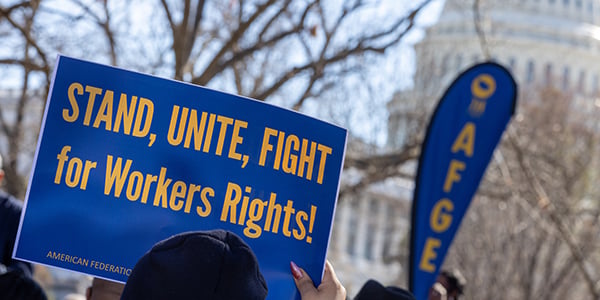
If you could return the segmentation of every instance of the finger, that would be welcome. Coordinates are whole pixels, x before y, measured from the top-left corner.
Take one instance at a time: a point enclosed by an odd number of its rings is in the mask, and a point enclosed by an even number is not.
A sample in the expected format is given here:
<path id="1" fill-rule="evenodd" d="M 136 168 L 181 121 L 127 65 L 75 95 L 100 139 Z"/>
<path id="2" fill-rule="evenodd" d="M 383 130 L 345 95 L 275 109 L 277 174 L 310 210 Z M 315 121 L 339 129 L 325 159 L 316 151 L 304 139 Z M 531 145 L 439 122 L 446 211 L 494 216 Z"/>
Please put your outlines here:
<path id="1" fill-rule="evenodd" d="M 302 297 L 305 298 L 307 295 L 316 293 L 317 291 L 312 280 L 308 274 L 301 268 L 297 266 L 294 262 L 290 262 L 290 266 L 295 283 Z"/>

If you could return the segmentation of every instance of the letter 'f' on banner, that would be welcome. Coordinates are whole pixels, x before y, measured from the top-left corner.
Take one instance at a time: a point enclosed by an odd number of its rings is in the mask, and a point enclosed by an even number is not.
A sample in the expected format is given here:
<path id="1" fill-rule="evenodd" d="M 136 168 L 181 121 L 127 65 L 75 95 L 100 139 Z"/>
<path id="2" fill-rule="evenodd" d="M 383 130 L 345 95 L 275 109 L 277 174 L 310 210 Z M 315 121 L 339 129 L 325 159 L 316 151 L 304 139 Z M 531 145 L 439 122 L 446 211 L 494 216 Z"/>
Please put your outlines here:
<path id="1" fill-rule="evenodd" d="M 428 291 L 435 281 L 448 249 L 485 171 L 495 148 L 515 109 L 517 89 L 516 83 L 508 71 L 497 63 L 485 62 L 471 67 L 456 78 L 439 102 L 429 124 L 422 147 L 412 205 L 409 287 L 417 300 L 427 300 Z"/>

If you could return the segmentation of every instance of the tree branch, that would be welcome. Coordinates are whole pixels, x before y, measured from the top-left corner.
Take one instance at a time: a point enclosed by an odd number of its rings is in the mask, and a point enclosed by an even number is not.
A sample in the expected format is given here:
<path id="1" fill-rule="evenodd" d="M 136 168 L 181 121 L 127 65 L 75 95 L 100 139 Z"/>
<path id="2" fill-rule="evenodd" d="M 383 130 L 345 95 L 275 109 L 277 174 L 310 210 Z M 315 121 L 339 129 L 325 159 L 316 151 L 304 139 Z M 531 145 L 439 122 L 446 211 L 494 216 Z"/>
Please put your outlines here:
<path id="1" fill-rule="evenodd" d="M 594 299 L 599 299 L 600 295 L 595 286 L 595 282 L 591 275 L 587 270 L 585 266 L 585 258 L 574 240 L 572 235 L 562 221 L 548 195 L 534 172 L 533 172 L 529 163 L 525 156 L 520 149 L 517 135 L 512 130 L 508 130 L 508 139 L 513 147 L 517 155 L 517 161 L 521 170 L 523 171 L 527 180 L 531 185 L 538 198 L 538 206 L 546 212 L 547 212 L 552 223 L 559 234 L 560 238 L 566 243 L 570 252 L 574 259 L 576 264 L 586 283 L 589 291 L 594 297 Z"/>
<path id="2" fill-rule="evenodd" d="M 290 80 L 299 74 L 306 71 L 311 70 L 313 75 L 318 75 L 328 66 L 341 61 L 346 61 L 348 58 L 362 55 L 369 52 L 382 53 L 391 46 L 397 43 L 413 28 L 416 16 L 431 0 L 426 0 L 420 5 L 408 14 L 408 16 L 392 25 L 389 29 L 361 38 L 354 46 L 346 47 L 326 57 L 330 42 L 332 38 L 342 22 L 351 11 L 350 9 L 345 9 L 335 23 L 332 29 L 326 30 L 326 41 L 320 52 L 319 58 L 311 61 L 302 66 L 295 67 L 285 72 L 268 87 L 264 88 L 262 92 L 255 94 L 250 97 L 263 100 L 267 98 L 279 89 Z M 395 33 L 395 37 L 392 40 L 379 46 L 371 45 L 379 39 Z M 293 105 L 298 108 L 305 99 L 301 98 Z M 400 32 L 396 32 L 401 26 L 408 22 L 408 23 Z"/>
<path id="3" fill-rule="evenodd" d="M 238 43 L 242 37 L 257 18 L 267 11 L 270 5 L 276 2 L 276 0 L 269 0 L 257 7 L 255 12 L 246 20 L 239 24 L 237 29 L 232 33 L 229 39 L 221 48 L 214 57 L 201 75 L 192 79 L 192 83 L 200 85 L 205 85 L 218 73 L 222 70 L 219 64 L 225 55 L 227 53 L 233 49 L 234 44 Z"/>

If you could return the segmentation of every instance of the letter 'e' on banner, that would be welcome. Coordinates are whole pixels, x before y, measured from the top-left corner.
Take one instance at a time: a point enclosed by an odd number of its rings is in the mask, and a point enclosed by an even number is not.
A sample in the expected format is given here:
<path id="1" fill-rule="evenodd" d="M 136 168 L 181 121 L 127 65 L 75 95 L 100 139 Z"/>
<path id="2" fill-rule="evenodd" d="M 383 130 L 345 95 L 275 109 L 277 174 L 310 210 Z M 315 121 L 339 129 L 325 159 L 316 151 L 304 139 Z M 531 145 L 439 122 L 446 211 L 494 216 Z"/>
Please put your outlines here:
<path id="1" fill-rule="evenodd" d="M 496 63 L 486 62 L 471 67 L 456 78 L 440 100 L 430 121 L 422 147 L 413 198 L 410 249 L 409 288 L 418 300 L 426 300 L 429 289 L 434 284 L 448 249 L 485 171 L 495 148 L 513 113 L 516 105 L 517 86 L 509 71 Z"/>

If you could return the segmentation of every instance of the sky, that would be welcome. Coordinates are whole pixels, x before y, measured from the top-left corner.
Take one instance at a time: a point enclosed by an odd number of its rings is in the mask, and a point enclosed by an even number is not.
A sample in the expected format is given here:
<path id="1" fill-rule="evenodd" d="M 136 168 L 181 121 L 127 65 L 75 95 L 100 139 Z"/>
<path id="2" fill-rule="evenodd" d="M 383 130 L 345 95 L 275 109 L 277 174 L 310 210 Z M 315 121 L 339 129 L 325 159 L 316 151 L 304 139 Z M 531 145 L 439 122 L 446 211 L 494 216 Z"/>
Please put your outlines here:
<path id="1" fill-rule="evenodd" d="M 349 124 L 356 125 L 349 128 L 351 134 L 360 138 L 365 142 L 383 148 L 387 142 L 387 104 L 395 92 L 412 89 L 413 83 L 413 76 L 416 66 L 414 50 L 413 46 L 424 37 L 425 29 L 434 24 L 438 19 L 444 4 L 445 0 L 433 0 L 417 17 L 415 26 L 399 45 L 386 52 L 385 57 L 380 60 L 380 64 L 367 69 L 365 73 L 359 75 L 364 78 L 358 78 L 356 84 L 363 84 L 362 79 L 367 77 L 373 88 L 357 97 L 371 97 L 370 101 L 360 101 L 352 110 Z M 377 12 L 383 16 L 387 14 L 392 10 L 406 11 L 406 7 L 401 7 L 396 0 L 382 1 Z M 321 109 L 316 105 L 315 110 Z M 311 114 L 319 114 L 311 112 Z"/>

